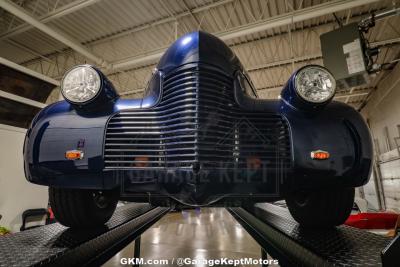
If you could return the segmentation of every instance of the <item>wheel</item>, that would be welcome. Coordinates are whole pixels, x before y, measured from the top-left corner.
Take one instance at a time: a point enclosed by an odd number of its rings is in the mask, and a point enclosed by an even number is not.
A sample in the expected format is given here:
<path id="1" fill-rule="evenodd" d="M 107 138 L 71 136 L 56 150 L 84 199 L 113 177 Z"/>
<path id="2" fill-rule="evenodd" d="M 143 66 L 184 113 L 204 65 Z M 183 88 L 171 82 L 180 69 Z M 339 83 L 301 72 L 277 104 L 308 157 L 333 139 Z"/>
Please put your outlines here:
<path id="1" fill-rule="evenodd" d="M 73 189 L 49 187 L 49 199 L 52 210 L 57 221 L 66 226 L 80 228 L 98 226 L 102 225 L 109 220 L 114 212 L 117 205 L 119 195 L 117 190 L 106 190 L 102 191 L 79 189 Z"/>
<path id="2" fill-rule="evenodd" d="M 286 202 L 289 210 L 294 219 L 302 226 L 311 227 L 333 227 L 344 223 L 349 216 L 353 207 L 355 190 L 354 188 L 347 188 L 343 189 L 339 189 L 310 192 L 297 192 L 286 197 Z"/>

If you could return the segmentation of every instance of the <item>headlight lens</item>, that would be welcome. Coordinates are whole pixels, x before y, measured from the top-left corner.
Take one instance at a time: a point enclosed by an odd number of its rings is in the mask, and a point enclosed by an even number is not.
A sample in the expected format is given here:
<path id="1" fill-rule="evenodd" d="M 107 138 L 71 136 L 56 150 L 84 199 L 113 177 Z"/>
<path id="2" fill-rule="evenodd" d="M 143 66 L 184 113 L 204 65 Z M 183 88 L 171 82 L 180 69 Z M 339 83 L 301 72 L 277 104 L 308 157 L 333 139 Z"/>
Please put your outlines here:
<path id="1" fill-rule="evenodd" d="M 295 85 L 297 93 L 305 100 L 314 103 L 322 103 L 332 98 L 335 93 L 336 87 L 336 82 L 334 78 L 330 72 L 325 69 L 321 67 L 315 66 L 310 66 L 302 69 L 296 74 L 295 81 Z"/>
<path id="2" fill-rule="evenodd" d="M 89 101 L 95 97 L 98 93 L 100 89 L 101 85 L 101 81 L 100 76 L 97 71 L 93 68 L 89 66 L 78 66 L 66 73 L 62 81 L 61 86 L 61 90 L 64 97 L 69 102 L 82 104 Z"/>

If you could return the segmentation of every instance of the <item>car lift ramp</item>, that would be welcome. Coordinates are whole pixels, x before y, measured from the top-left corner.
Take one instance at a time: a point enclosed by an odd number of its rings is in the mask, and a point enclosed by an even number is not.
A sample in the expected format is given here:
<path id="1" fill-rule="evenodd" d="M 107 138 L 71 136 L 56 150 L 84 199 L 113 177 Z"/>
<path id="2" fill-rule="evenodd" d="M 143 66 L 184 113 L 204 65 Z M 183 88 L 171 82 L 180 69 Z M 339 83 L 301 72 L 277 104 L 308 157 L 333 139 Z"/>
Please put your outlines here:
<path id="1" fill-rule="evenodd" d="M 113 216 L 103 227 L 86 229 L 83 230 L 67 228 L 57 223 L 44 226 L 13 234 L 0 237 L 0 266 L 59 266 L 100 266 L 134 240 L 135 240 L 135 257 L 139 256 L 140 246 L 140 235 L 169 211 L 169 208 L 155 207 L 148 204 L 138 203 L 133 204 L 128 204 L 117 208 Z"/>
<path id="2" fill-rule="evenodd" d="M 344 225 L 329 229 L 305 229 L 300 227 L 294 220 L 289 213 L 288 209 L 268 203 L 259 203 L 249 208 L 228 208 L 228 210 L 233 216 L 261 246 L 263 259 L 268 254 L 273 258 L 279 260 L 279 266 L 392 266 L 400 266 L 400 239 L 398 235 L 395 239 L 375 234 L 362 230 Z"/>

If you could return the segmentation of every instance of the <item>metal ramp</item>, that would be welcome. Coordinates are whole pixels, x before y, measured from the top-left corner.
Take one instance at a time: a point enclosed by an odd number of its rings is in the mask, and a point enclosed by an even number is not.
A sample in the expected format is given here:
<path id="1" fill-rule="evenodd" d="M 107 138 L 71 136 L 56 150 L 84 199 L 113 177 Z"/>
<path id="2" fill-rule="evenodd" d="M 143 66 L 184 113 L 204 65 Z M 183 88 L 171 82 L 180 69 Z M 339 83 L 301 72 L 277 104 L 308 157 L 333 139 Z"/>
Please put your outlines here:
<path id="1" fill-rule="evenodd" d="M 140 235 L 168 212 L 170 208 L 154 207 L 148 204 L 129 204 L 121 207 L 118 207 L 113 216 L 103 227 L 83 230 L 67 228 L 57 223 L 44 226 L 6 236 L 0 237 L 0 267 L 22 266 L 98 266 L 104 263 L 130 243 L 135 240 L 140 240 Z M 140 242 L 135 242 L 135 256 L 139 256 L 138 254 L 140 246 Z"/>
<path id="2" fill-rule="evenodd" d="M 400 266 L 400 240 L 399 235 L 394 239 L 344 225 L 330 229 L 305 229 L 300 227 L 294 220 L 287 209 L 274 205 L 266 203 L 259 203 L 250 208 L 228 208 L 228 210 L 235 218 L 260 245 L 263 251 L 263 256 L 267 252 L 273 259 L 279 259 L 279 266 L 396 266 Z"/>
<path id="3" fill-rule="evenodd" d="M 400 254 L 400 240 L 399 236 L 393 239 L 343 225 L 332 229 L 305 229 L 300 227 L 290 215 L 287 209 L 267 203 L 259 203 L 250 208 L 229 208 L 227 209 L 260 245 L 264 256 L 268 253 L 273 259 L 278 259 L 281 266 L 399 266 Z M 140 238 L 141 234 L 167 213 L 171 209 L 160 207 L 155 207 L 148 204 L 129 204 L 118 208 L 108 223 L 100 228 L 80 230 L 67 228 L 57 223 L 36 228 L 0 238 L 0 266 L 99 266 L 107 261 L 130 243 L 135 240 L 135 248 L 131 255 L 136 258 L 140 257 Z"/>

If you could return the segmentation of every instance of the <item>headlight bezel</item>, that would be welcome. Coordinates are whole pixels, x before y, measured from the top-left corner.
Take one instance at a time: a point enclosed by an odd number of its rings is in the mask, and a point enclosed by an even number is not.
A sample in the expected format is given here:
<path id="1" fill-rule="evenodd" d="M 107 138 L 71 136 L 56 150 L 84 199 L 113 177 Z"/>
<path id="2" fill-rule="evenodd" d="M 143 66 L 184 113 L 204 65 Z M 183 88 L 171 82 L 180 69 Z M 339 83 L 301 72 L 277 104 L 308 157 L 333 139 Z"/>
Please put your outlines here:
<path id="1" fill-rule="evenodd" d="M 306 102 L 314 105 L 318 105 L 326 103 L 332 100 L 335 95 L 337 87 L 336 86 L 336 80 L 332 74 L 329 70 L 321 66 L 317 65 L 308 65 L 299 69 L 296 73 L 293 82 L 294 80 L 294 89 L 295 93 L 299 96 L 299 98 Z M 333 89 L 330 93 L 328 97 L 322 100 L 315 100 L 308 98 L 299 90 L 298 81 L 300 79 L 300 75 L 305 71 L 309 70 L 310 69 L 316 69 L 328 75 L 332 84 Z"/>
<path id="2" fill-rule="evenodd" d="M 60 90 L 63 97 L 66 101 L 74 105 L 81 106 L 87 105 L 88 104 L 96 100 L 101 93 L 104 85 L 104 79 L 102 78 L 102 74 L 94 67 L 91 65 L 85 64 L 83 65 L 78 65 L 73 67 L 66 72 L 63 77 L 60 84 Z M 95 74 L 99 84 L 97 90 L 97 92 L 90 98 L 84 101 L 75 101 L 67 96 L 65 92 L 64 93 L 65 86 L 64 88 L 64 83 L 69 74 L 73 71 L 75 71 L 81 68 L 87 68 L 91 70 Z"/>

